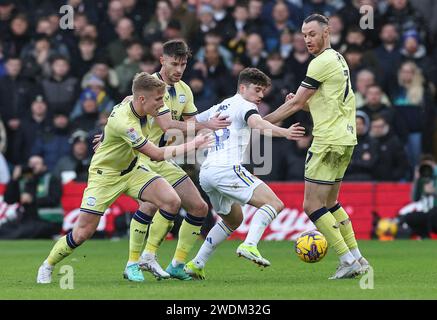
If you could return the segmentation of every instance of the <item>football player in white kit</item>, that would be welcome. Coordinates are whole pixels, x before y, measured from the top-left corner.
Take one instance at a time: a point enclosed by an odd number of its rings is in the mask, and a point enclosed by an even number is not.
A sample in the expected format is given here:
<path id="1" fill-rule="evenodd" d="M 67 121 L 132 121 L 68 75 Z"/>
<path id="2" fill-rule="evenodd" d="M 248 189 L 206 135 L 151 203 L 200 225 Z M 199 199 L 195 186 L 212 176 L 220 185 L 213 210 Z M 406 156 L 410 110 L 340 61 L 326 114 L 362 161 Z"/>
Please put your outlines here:
<path id="1" fill-rule="evenodd" d="M 257 106 L 264 96 L 265 91 L 271 84 L 271 79 L 257 68 L 246 68 L 239 74 L 238 91 L 235 95 L 212 107 L 208 110 L 196 116 L 197 121 L 206 121 L 218 113 L 222 116 L 228 116 L 232 122 L 229 127 L 215 131 L 216 143 L 209 151 L 200 169 L 200 184 L 202 188 L 208 195 L 214 209 L 222 218 L 210 231 L 195 258 L 186 264 L 185 271 L 193 277 L 199 279 L 205 279 L 204 266 L 218 245 L 226 239 L 235 229 L 239 227 L 243 219 L 241 204 L 250 204 L 258 209 L 253 218 L 246 239 L 237 249 L 237 254 L 265 267 L 270 265 L 269 261 L 261 256 L 257 248 L 257 244 L 266 228 L 284 207 L 283 203 L 266 184 L 254 176 L 241 165 L 244 153 L 249 142 L 252 129 L 257 129 L 263 134 L 278 137 L 284 137 L 290 140 L 296 140 L 304 135 L 305 129 L 297 123 L 287 128 L 278 127 L 265 120 L 259 115 Z"/>

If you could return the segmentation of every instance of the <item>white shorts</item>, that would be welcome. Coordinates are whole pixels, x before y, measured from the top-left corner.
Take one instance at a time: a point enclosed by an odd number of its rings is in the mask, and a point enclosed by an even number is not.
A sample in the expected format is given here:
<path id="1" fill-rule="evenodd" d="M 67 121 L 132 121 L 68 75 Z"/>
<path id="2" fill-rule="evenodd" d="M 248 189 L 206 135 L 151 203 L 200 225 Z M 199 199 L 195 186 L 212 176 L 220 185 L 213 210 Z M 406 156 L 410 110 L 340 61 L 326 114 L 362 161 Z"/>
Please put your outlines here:
<path id="1" fill-rule="evenodd" d="M 201 168 L 199 177 L 199 181 L 202 188 L 208 195 L 215 211 L 219 214 L 229 214 L 231 210 L 231 206 L 235 203 L 244 204 L 248 203 L 252 197 L 254 190 L 263 182 L 254 176 L 241 165 L 234 165 L 236 166 L 222 167 L 215 167 Z"/>

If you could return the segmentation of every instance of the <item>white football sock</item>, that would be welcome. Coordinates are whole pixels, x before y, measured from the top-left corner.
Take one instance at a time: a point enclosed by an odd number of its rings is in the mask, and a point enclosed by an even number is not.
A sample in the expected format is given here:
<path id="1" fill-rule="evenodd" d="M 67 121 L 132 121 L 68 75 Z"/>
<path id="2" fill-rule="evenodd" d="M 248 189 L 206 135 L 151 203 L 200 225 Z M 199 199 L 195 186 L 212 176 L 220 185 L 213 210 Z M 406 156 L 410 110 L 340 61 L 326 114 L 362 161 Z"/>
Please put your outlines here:
<path id="1" fill-rule="evenodd" d="M 214 252 L 217 246 L 221 243 L 226 240 L 233 231 L 233 230 L 228 227 L 223 221 L 220 221 L 210 230 L 204 242 L 198 252 L 196 256 L 193 260 L 197 267 L 204 268 L 206 263 Z"/>
<path id="2" fill-rule="evenodd" d="M 350 250 L 352 254 L 355 258 L 356 260 L 360 260 L 358 259 L 362 258 L 362 255 L 359 249 L 357 248 L 359 247 L 355 248 Z"/>
<path id="3" fill-rule="evenodd" d="M 272 206 L 268 205 L 264 205 L 258 209 L 252 219 L 250 226 L 249 231 L 244 242 L 247 245 L 256 246 L 260 240 L 264 232 L 267 227 L 273 220 L 278 214 Z"/>
<path id="4" fill-rule="evenodd" d="M 350 265 L 351 264 L 356 260 L 355 258 L 349 250 L 348 252 L 339 257 L 340 259 L 340 263 L 342 264 L 346 263 Z"/>

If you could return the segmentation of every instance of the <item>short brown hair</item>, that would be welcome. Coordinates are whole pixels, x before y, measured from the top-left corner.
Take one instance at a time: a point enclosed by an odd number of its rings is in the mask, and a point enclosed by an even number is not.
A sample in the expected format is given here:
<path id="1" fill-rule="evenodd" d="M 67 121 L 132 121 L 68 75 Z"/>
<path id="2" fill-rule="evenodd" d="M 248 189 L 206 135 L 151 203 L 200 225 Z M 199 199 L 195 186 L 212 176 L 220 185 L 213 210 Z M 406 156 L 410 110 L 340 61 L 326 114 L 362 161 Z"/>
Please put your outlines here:
<path id="1" fill-rule="evenodd" d="M 187 59 L 191 58 L 192 54 L 190 49 L 186 43 L 186 42 L 182 40 L 176 39 L 177 40 L 172 40 L 168 41 L 163 44 L 163 54 L 177 59 L 181 59 L 185 58 Z"/>
<path id="2" fill-rule="evenodd" d="M 325 16 L 320 14 L 314 13 L 316 14 L 312 14 L 305 19 L 304 22 L 304 23 L 308 23 L 313 21 L 317 21 L 320 25 L 325 26 L 329 25 L 329 19 Z"/>
<path id="3" fill-rule="evenodd" d="M 271 79 L 264 73 L 258 69 L 256 68 L 245 68 L 244 70 L 240 72 L 238 82 L 238 87 L 242 84 L 247 85 L 251 84 L 258 85 L 265 87 L 269 87 L 271 84 Z"/>
<path id="4" fill-rule="evenodd" d="M 132 89 L 133 94 L 134 94 L 139 91 L 147 91 L 160 90 L 164 91 L 166 86 L 166 84 L 162 81 L 152 76 L 146 72 L 142 72 L 136 74 L 133 80 Z"/>

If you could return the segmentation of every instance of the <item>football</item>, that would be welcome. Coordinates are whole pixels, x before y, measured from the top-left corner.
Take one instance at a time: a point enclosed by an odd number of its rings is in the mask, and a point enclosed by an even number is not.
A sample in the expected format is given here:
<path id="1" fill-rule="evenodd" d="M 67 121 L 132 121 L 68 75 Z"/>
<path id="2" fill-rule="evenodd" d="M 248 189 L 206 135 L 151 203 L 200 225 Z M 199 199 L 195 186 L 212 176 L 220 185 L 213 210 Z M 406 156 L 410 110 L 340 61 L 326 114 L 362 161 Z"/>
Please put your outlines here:
<path id="1" fill-rule="evenodd" d="M 326 254 L 328 250 L 328 244 L 326 238 L 319 232 L 315 230 L 311 230 L 303 233 L 299 235 L 295 243 L 295 251 L 298 257 L 303 261 L 309 263 L 314 263 L 320 261 Z"/>

